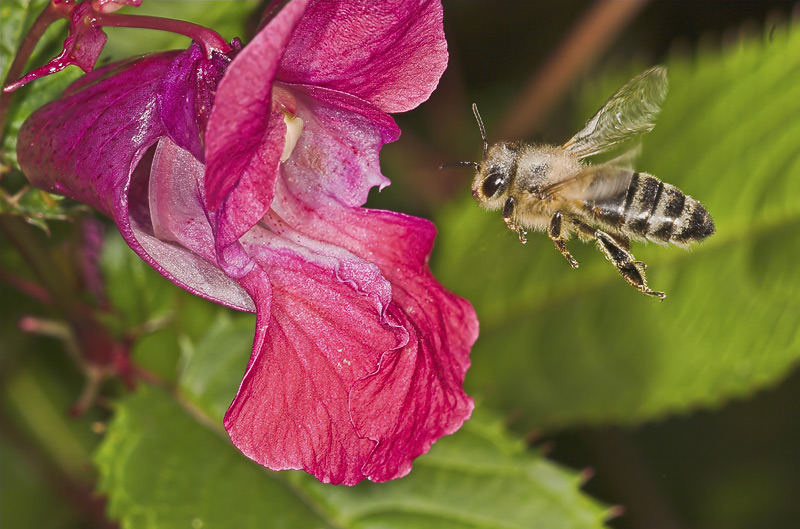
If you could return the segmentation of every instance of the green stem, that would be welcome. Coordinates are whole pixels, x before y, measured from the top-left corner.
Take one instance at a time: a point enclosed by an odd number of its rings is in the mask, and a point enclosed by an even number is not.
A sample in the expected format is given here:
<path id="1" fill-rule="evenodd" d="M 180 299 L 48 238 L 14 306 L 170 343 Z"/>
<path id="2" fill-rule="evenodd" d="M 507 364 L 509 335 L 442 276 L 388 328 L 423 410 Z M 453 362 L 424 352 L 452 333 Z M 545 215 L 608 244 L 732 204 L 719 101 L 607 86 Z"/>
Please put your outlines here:
<path id="1" fill-rule="evenodd" d="M 52 3 L 48 3 L 47 7 L 39 14 L 33 25 L 26 35 L 15 57 L 3 82 L 4 87 L 11 81 L 20 78 L 29 59 L 42 35 L 51 24 L 63 16 L 61 12 L 55 8 Z M 13 92 L 0 91 L 0 134 L 4 130 L 5 120 Z"/>
<path id="2" fill-rule="evenodd" d="M 70 325 L 82 362 L 98 366 L 109 366 L 114 364 L 113 353 L 115 342 L 101 323 L 96 320 L 87 307 L 83 304 L 75 283 L 67 272 L 60 266 L 54 263 L 53 254 L 39 242 L 40 234 L 18 217 L 7 215 L 0 215 L 0 229 L 8 238 L 28 265 L 30 269 L 47 291 L 58 316 Z M 82 364 L 83 371 L 89 366 Z"/>
<path id="3" fill-rule="evenodd" d="M 105 499 L 94 491 L 92 486 L 79 475 L 72 472 L 70 468 L 61 467 L 50 455 L 40 448 L 40 439 L 33 439 L 24 433 L 4 411 L 0 409 L 0 435 L 5 446 L 12 447 L 17 454 L 24 460 L 27 467 L 66 501 L 89 527 L 95 527 L 101 529 L 115 529 L 119 526 L 105 516 Z M 48 432 L 47 438 L 52 439 L 52 432 Z"/>

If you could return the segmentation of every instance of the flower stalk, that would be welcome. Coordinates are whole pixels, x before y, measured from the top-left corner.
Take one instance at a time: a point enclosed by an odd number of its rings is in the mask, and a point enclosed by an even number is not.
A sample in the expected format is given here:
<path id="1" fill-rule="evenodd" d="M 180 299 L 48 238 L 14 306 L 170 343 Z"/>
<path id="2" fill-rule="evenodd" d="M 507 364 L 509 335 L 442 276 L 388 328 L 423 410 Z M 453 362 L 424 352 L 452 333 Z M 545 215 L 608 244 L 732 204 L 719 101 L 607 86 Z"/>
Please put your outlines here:
<path id="1" fill-rule="evenodd" d="M 125 15 L 114 13 L 96 13 L 93 20 L 97 26 L 112 27 L 122 27 L 148 29 L 170 32 L 187 36 L 199 44 L 203 49 L 207 59 L 211 59 L 215 52 L 225 54 L 231 51 L 231 46 L 215 31 L 200 25 L 175 19 L 141 15 Z"/>
<path id="2" fill-rule="evenodd" d="M 58 72 L 71 65 L 77 65 L 88 73 L 93 67 L 96 59 L 105 43 L 105 37 L 100 28 L 105 27 L 120 27 L 150 29 L 171 32 L 189 37 L 200 45 L 207 59 L 211 59 L 215 53 L 228 54 L 232 47 L 217 33 L 210 29 L 200 25 L 180 20 L 150 16 L 120 14 L 108 12 L 108 7 L 88 2 L 82 3 L 60 0 L 51 0 L 39 15 L 24 39 L 13 61 L 5 80 L 0 100 L 0 131 L 3 128 L 12 93 L 31 81 Z M 70 19 L 70 33 L 65 42 L 62 52 L 48 63 L 21 77 L 25 65 L 43 34 L 49 26 L 60 18 Z M 80 57 L 83 52 L 78 52 L 77 40 L 96 40 L 86 47 L 96 47 L 96 52 L 88 52 L 91 57 Z"/>
<path id="3" fill-rule="evenodd" d="M 0 94 L 0 133 L 4 128 L 5 120 L 11 99 L 13 90 L 9 90 L 5 87 L 10 79 L 17 79 L 22 75 L 25 65 L 33 52 L 38 42 L 46 30 L 51 24 L 63 16 L 61 8 L 52 3 L 48 3 L 47 7 L 39 14 L 31 28 L 23 40 L 14 58 L 4 81 L 4 88 Z"/>

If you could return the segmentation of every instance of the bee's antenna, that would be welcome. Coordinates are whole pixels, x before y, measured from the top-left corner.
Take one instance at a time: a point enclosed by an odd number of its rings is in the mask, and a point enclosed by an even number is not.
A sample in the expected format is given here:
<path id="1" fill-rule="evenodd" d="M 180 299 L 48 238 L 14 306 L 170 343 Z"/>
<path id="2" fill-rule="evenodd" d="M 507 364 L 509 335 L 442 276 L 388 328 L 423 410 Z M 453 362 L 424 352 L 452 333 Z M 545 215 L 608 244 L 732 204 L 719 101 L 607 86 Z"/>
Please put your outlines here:
<path id="1" fill-rule="evenodd" d="M 485 128 L 478 110 L 476 103 L 472 103 L 472 108 L 473 112 L 478 124 L 482 139 L 483 143 L 483 158 L 485 159 L 488 154 L 488 143 L 486 135 Z"/>
<path id="2" fill-rule="evenodd" d="M 445 162 L 439 165 L 440 170 L 447 168 L 473 167 L 474 169 L 479 170 L 480 165 L 478 162 L 466 161 L 461 161 L 457 162 Z"/>

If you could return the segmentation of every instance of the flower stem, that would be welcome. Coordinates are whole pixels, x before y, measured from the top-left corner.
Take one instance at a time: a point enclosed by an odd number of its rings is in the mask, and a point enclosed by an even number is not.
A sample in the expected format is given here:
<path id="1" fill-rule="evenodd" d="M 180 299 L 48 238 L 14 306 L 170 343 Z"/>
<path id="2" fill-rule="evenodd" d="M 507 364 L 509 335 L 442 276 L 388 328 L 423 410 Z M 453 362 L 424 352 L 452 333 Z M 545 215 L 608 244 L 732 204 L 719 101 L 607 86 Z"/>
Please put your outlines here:
<path id="1" fill-rule="evenodd" d="M 22 74 L 26 64 L 41 37 L 49 26 L 54 22 L 63 16 L 60 10 L 55 7 L 53 3 L 48 3 L 47 7 L 40 13 L 29 31 L 22 42 L 3 82 L 3 86 L 6 86 L 10 80 L 18 79 Z M 0 94 L 0 134 L 3 130 L 6 116 L 13 93 L 3 90 Z"/>
<path id="2" fill-rule="evenodd" d="M 171 32 L 187 36 L 198 42 L 203 48 L 207 58 L 211 59 L 215 52 L 226 54 L 231 51 L 231 47 L 219 34 L 208 28 L 185 21 L 151 16 L 129 15 L 122 15 L 114 13 L 104 13 L 93 11 L 89 22 L 94 26 L 125 27 L 151 29 Z M 18 83 L 9 84 L 10 80 L 20 79 L 26 64 L 36 45 L 47 28 L 56 20 L 63 17 L 69 18 L 76 4 L 55 4 L 50 2 L 39 15 L 22 43 L 3 83 L 4 88 L 0 96 L 0 132 L 3 128 L 7 112 L 13 92 L 22 85 Z"/>
<path id="3" fill-rule="evenodd" d="M 122 15 L 114 13 L 97 13 L 94 17 L 95 23 L 100 26 L 113 27 L 123 27 L 151 29 L 171 32 L 187 36 L 198 42 L 204 49 L 206 57 L 210 59 L 214 51 L 225 54 L 232 49 L 221 36 L 209 28 L 188 22 L 179 20 L 158 17 L 139 15 Z"/>

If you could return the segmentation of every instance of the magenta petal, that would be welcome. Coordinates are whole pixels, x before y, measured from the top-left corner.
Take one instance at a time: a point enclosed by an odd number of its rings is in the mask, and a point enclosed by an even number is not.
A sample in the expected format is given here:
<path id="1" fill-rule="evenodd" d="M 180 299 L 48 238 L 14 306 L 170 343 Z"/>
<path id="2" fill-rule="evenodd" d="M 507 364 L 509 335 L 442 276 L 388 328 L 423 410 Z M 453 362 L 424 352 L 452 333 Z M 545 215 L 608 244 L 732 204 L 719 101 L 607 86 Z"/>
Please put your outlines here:
<path id="1" fill-rule="evenodd" d="M 164 132 L 156 107 L 156 91 L 177 53 L 167 52 L 138 60 L 109 65 L 85 76 L 68 88 L 63 97 L 39 109 L 22 125 L 17 146 L 20 165 L 31 183 L 40 188 L 69 197 L 92 206 L 119 222 L 127 223 L 127 188 L 131 172 L 147 150 Z"/>
<path id="2" fill-rule="evenodd" d="M 171 65 L 160 87 L 157 101 L 159 113 L 168 135 L 178 146 L 191 152 L 198 160 L 203 161 L 204 155 L 201 140 L 201 132 L 196 113 L 196 99 L 197 95 L 195 90 L 197 70 L 200 65 L 205 59 L 205 55 L 198 44 L 194 43 L 187 50 L 179 55 Z"/>
<path id="3" fill-rule="evenodd" d="M 272 199 L 277 168 L 285 138 L 285 127 L 282 113 L 272 105 L 272 81 L 284 48 L 305 8 L 306 0 L 293 0 L 235 57 L 218 87 L 206 134 L 206 199 L 211 210 L 222 209 L 219 221 L 219 246 L 224 247 L 233 242 L 253 225 L 268 209 Z"/>
<path id="4" fill-rule="evenodd" d="M 282 59 L 278 78 L 286 82 L 317 85 L 353 94 L 390 113 L 410 110 L 426 100 L 435 87 L 447 64 L 447 48 L 442 25 L 442 7 L 440 1 L 418 0 L 398 0 L 377 2 L 373 0 L 331 0 L 310 3 Z"/>
<path id="5" fill-rule="evenodd" d="M 231 60 L 228 56 L 215 52 L 212 58 L 208 59 L 197 43 L 193 43 L 189 48 L 178 56 L 171 65 L 159 90 L 158 99 L 158 110 L 169 137 L 182 148 L 188 150 L 200 161 L 204 161 L 203 137 L 212 107 L 217 86 Z M 238 40 L 233 40 L 234 54 L 240 47 Z"/>
<path id="6" fill-rule="evenodd" d="M 85 72 L 90 72 L 93 68 L 108 38 L 101 29 L 93 23 L 92 6 L 87 2 L 77 6 L 72 14 L 70 24 L 70 34 L 65 41 L 64 49 L 73 59 L 75 64 Z"/>
<path id="7" fill-rule="evenodd" d="M 163 155 L 151 182 L 152 147 L 166 134 L 157 109 L 158 89 L 177 53 L 169 52 L 99 68 L 70 86 L 62 98 L 39 109 L 23 124 L 18 141 L 18 155 L 21 168 L 32 183 L 38 187 L 91 205 L 114 220 L 126 241 L 138 255 L 171 281 L 192 292 L 237 308 L 253 310 L 249 296 L 214 264 L 181 246 L 160 240 L 154 233 L 149 200 L 150 186 L 172 188 L 159 194 L 161 198 L 179 188 L 184 193 L 187 185 L 197 185 L 192 174 L 182 171 L 189 166 L 184 158 L 176 159 L 173 172 Z M 187 151 L 179 150 L 189 159 L 197 163 Z M 184 181 L 168 181 L 173 178 L 184 177 Z"/>

